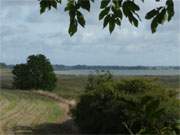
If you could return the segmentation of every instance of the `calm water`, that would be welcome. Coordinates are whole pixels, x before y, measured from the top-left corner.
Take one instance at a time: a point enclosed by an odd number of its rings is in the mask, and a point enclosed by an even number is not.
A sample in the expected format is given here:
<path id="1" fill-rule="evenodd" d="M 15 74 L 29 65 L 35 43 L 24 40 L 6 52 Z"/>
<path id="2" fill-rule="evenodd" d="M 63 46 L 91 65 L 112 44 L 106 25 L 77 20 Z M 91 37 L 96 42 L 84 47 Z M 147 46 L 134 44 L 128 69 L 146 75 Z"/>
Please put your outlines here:
<path id="1" fill-rule="evenodd" d="M 168 69 L 170 70 L 110 70 L 110 72 L 114 75 L 142 75 L 140 76 L 149 75 L 155 75 L 166 76 L 173 75 L 171 76 L 176 75 L 180 75 L 180 70 Z M 82 75 L 95 74 L 96 72 L 96 70 L 66 70 L 64 71 L 55 71 L 56 74 L 73 75 Z"/>

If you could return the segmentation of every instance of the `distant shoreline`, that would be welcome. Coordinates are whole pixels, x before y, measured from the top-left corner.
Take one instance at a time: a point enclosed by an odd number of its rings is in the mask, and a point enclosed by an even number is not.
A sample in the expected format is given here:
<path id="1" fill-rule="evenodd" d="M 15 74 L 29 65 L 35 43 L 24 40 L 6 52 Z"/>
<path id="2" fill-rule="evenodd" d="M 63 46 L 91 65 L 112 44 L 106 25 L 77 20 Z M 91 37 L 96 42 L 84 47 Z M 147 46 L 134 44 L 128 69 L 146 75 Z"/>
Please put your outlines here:
<path id="1" fill-rule="evenodd" d="M 73 70 L 55 70 L 55 73 L 61 75 L 82 75 L 97 74 L 97 73 L 99 74 L 107 72 L 107 71 L 114 75 L 127 76 L 180 76 L 180 70 L 178 69 L 162 69 L 164 70 L 160 69 L 137 69 L 139 70 L 133 69 L 134 70 L 130 69 L 130 70 L 128 69 L 124 70 L 126 69 L 120 70 L 121 69 L 113 70 L 115 69 L 111 70 L 91 70 L 93 69 L 89 70 L 90 69 L 86 70 L 82 69 L 78 70 L 80 69 L 77 69 Z"/>
<path id="2" fill-rule="evenodd" d="M 54 71 L 65 71 L 78 70 L 76 71 L 81 70 L 90 70 L 103 72 L 111 70 L 115 70 L 113 71 L 118 70 L 116 71 L 121 70 L 180 70 L 180 68 L 176 69 L 178 68 L 158 68 L 160 69 L 156 68 L 149 68 L 139 69 L 133 68 L 129 68 L 125 69 L 127 68 L 117 69 L 110 68 L 108 69 L 100 69 L 86 68 L 83 69 L 83 68 L 78 69 L 74 68 L 76 69 L 70 68 L 72 69 L 54 69 Z"/>
<path id="3" fill-rule="evenodd" d="M 175 70 L 180 70 L 180 66 L 118 66 L 114 65 L 110 66 L 104 65 L 75 65 L 71 66 L 63 65 L 54 64 L 53 67 L 55 71 L 59 71 L 74 70 L 96 70 L 101 71 L 105 70 L 103 71 L 114 70 L 172 70 L 170 69 Z M 1 68 L 14 69 L 12 68 L 16 65 L 10 64 L 12 65 L 8 65 L 5 63 L 0 63 L 0 68 Z"/>
<path id="4" fill-rule="evenodd" d="M 100 70 L 96 71 L 98 70 L 80 69 L 75 69 L 73 70 L 55 70 L 53 71 L 57 74 L 55 75 L 78 75 L 78 76 L 80 75 L 87 76 L 91 74 L 93 74 L 93 75 L 98 73 L 99 74 L 103 74 L 107 72 L 107 71 L 116 76 L 179 76 L 180 78 L 180 70 L 178 69 L 137 69 L 139 70 L 133 69 L 127 69 L 119 70 L 121 69 L 109 70 Z M 0 75 L 5 74 L 11 73 L 12 69 L 8 68 L 0 68 Z"/>
<path id="5" fill-rule="evenodd" d="M 170 69 L 175 70 L 180 70 L 180 66 L 98 66 L 94 65 L 96 66 L 82 65 L 68 66 L 62 65 L 53 65 L 54 70 L 59 70 L 57 71 L 63 70 L 61 71 L 66 70 L 100 70 L 98 71 L 107 70 L 105 71 L 112 70 L 172 70 Z"/>

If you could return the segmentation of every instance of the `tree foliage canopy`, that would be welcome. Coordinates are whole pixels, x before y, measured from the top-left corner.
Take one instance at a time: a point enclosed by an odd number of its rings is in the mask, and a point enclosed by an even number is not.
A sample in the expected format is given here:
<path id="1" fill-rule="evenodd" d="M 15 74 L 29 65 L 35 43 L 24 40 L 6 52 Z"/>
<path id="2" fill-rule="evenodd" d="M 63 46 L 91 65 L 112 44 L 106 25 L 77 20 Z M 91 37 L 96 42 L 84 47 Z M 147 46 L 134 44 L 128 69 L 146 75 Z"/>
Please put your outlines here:
<path id="1" fill-rule="evenodd" d="M 23 89 L 35 89 L 52 90 L 56 85 L 56 77 L 54 71 L 53 73 L 53 68 L 51 64 L 47 58 L 43 55 L 39 54 L 40 55 L 32 55 L 28 57 L 27 62 L 26 64 L 18 64 L 14 67 L 13 71 L 14 77 L 14 85 L 16 88 Z"/>
<path id="2" fill-rule="evenodd" d="M 109 32 L 112 33 L 116 26 L 121 26 L 121 23 L 124 18 L 127 18 L 128 20 L 133 26 L 138 27 L 139 22 L 141 21 L 141 17 L 139 16 L 139 12 L 141 8 L 137 1 L 146 2 L 146 0 L 140 0 L 134 1 L 136 0 L 100 0 L 101 3 L 100 6 L 99 20 L 103 20 L 103 27 L 109 27 Z M 90 12 L 92 3 L 95 3 L 95 0 L 66 0 L 67 2 L 65 7 L 64 8 L 65 12 L 68 12 L 70 19 L 69 28 L 69 32 L 70 36 L 74 35 L 77 31 L 79 25 L 84 28 L 86 24 L 86 21 L 82 11 L 85 10 L 89 12 Z M 151 29 L 152 33 L 155 33 L 157 28 L 159 24 L 163 24 L 166 21 L 170 21 L 171 19 L 174 15 L 174 4 L 173 0 L 153 0 L 156 2 L 165 1 L 165 5 L 158 6 L 146 13 L 145 19 L 150 20 L 151 20 Z M 44 13 L 47 9 L 55 8 L 56 10 L 58 6 L 62 3 L 62 0 L 40 0 L 40 13 Z"/>

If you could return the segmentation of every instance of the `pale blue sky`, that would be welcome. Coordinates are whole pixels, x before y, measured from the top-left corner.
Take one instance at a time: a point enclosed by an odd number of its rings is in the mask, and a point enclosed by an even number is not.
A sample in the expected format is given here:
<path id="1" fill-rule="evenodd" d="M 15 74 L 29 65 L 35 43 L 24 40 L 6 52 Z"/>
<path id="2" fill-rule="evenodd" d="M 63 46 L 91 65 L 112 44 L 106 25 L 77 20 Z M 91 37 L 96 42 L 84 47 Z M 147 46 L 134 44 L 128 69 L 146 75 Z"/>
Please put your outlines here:
<path id="1" fill-rule="evenodd" d="M 39 7 L 38 0 L 1 0 L 0 17 L 0 21 L 1 25 L 0 32 L 1 39 L 0 44 L 1 50 L 0 61 L 9 64 L 13 64 L 25 62 L 27 56 L 33 54 L 41 53 L 47 56 L 53 64 L 57 64 L 74 65 L 78 64 L 97 65 L 122 65 L 126 66 L 139 65 L 180 65 L 180 0 L 175 0 L 175 11 L 176 13 L 172 21 L 162 26 L 158 27 L 158 32 L 154 34 L 151 34 L 150 27 L 150 23 L 143 19 L 138 29 L 131 26 L 127 21 L 123 21 L 122 26 L 114 31 L 112 35 L 109 34 L 108 29 L 102 29 L 102 22 L 98 22 L 98 14 L 97 10 L 98 6 L 98 2 L 95 3 L 90 13 L 85 12 L 87 21 L 87 24 L 85 29 L 79 27 L 78 31 L 72 38 L 68 34 L 68 25 L 69 21 L 68 14 L 63 11 L 63 7 L 59 7 L 58 10 L 52 10 L 42 15 L 39 14 Z M 141 10 L 146 12 L 152 8 L 154 4 L 152 1 L 147 1 Z M 143 12 L 140 16 L 144 17 Z"/>

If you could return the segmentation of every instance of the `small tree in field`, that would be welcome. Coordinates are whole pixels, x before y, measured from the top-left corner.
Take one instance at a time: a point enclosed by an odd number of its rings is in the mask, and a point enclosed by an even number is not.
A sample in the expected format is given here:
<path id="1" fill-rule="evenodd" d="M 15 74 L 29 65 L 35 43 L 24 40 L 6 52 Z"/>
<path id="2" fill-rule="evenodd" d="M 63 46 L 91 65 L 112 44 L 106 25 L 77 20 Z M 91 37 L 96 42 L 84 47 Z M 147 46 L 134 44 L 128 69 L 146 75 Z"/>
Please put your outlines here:
<path id="1" fill-rule="evenodd" d="M 27 62 L 26 64 L 18 64 L 14 67 L 13 71 L 14 77 L 14 83 L 13 83 L 16 88 L 23 89 L 36 89 L 51 90 L 55 88 L 56 84 L 56 77 L 54 71 L 53 73 L 53 68 L 50 62 L 44 55 L 40 54 L 38 55 L 32 55 L 28 57 Z"/>

